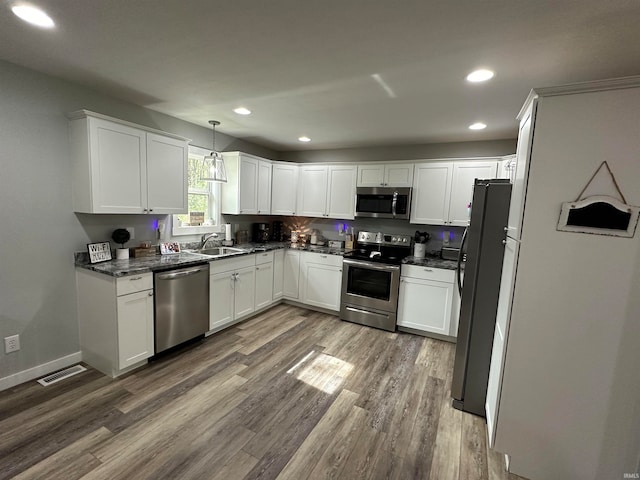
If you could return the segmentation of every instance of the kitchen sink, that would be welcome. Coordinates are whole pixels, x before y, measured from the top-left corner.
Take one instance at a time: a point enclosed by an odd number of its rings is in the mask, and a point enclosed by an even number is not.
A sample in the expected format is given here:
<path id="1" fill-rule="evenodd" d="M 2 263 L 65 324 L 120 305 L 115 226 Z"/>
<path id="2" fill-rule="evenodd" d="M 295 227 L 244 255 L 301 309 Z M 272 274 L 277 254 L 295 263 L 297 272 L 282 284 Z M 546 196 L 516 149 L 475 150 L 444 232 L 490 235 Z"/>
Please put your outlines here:
<path id="1" fill-rule="evenodd" d="M 195 253 L 214 257 L 218 257 L 235 255 L 240 254 L 247 253 L 247 251 L 243 249 L 231 247 L 212 247 L 212 248 L 189 250 L 188 253 Z"/>

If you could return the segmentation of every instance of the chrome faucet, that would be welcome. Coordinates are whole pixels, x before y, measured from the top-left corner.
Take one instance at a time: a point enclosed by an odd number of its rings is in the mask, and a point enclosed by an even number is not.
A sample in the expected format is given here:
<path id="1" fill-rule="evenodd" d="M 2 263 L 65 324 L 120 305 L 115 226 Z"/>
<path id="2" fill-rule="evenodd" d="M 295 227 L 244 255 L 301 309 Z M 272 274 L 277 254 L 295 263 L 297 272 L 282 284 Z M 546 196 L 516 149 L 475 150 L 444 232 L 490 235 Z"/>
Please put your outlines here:
<path id="1" fill-rule="evenodd" d="M 208 234 L 204 234 L 202 235 L 200 244 L 198 248 L 199 249 L 203 249 L 207 241 L 213 238 L 213 239 L 217 239 L 218 235 L 218 233 L 212 233 Z"/>

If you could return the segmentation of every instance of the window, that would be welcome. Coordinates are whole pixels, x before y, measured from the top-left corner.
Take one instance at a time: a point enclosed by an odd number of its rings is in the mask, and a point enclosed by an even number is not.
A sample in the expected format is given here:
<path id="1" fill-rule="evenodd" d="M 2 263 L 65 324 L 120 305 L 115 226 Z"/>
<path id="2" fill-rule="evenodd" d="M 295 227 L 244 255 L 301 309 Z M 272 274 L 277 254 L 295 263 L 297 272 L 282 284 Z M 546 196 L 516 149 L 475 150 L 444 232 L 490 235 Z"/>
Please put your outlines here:
<path id="1" fill-rule="evenodd" d="M 220 232 L 220 210 L 219 206 L 220 190 L 220 183 L 201 181 L 202 159 L 211 152 L 199 147 L 189 146 L 188 161 L 188 210 L 187 214 L 173 215 L 172 230 L 172 235 L 187 235 L 214 232 Z"/>

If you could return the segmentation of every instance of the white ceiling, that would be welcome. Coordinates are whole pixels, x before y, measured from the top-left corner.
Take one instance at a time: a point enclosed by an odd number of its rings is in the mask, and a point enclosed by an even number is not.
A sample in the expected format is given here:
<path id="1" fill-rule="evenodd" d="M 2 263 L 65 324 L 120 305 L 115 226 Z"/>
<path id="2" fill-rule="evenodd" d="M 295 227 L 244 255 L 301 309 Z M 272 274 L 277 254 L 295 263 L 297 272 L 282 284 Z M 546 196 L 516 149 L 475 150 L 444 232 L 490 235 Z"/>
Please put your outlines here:
<path id="1" fill-rule="evenodd" d="M 395 0 L 31 0 L 33 4 L 45 9 L 57 24 L 52 31 L 27 26 L 10 12 L 11 0 L 0 3 L 0 59 L 89 86 L 113 96 L 206 127 L 210 118 L 222 121 L 219 131 L 278 150 L 297 150 L 516 138 L 516 116 L 530 88 L 640 74 L 640 0 Z M 468 84 L 464 76 L 477 67 L 491 67 L 497 76 L 486 84 Z M 255 113 L 242 118 L 231 111 L 242 104 Z M 484 131 L 470 131 L 467 127 L 478 120 L 489 125 Z M 392 98 L 373 78 L 377 74 L 395 94 Z M 296 139 L 306 134 L 314 141 L 303 145 Z"/>

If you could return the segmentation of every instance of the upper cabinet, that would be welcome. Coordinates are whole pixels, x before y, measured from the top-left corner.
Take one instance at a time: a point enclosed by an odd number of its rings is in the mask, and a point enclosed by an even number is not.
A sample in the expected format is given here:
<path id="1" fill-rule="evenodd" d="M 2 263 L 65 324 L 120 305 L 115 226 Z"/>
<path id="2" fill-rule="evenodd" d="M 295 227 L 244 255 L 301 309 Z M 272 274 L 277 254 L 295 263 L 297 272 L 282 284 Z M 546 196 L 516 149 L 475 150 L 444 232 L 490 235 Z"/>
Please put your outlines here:
<path id="1" fill-rule="evenodd" d="M 271 214 L 271 180 L 272 168 L 271 161 L 240 152 L 223 152 L 228 181 L 222 184 L 222 214 Z"/>
<path id="2" fill-rule="evenodd" d="M 414 163 L 391 163 L 387 164 L 379 163 L 374 163 L 370 164 L 362 164 L 357 166 L 357 187 L 378 187 L 382 186 L 395 187 L 411 187 L 413 182 L 414 168 Z"/>
<path id="3" fill-rule="evenodd" d="M 187 156 L 189 139 L 153 130 L 84 110 L 70 113 L 70 137 L 72 160 L 73 207 L 76 212 L 86 213 L 139 214 L 143 213 L 166 214 L 183 213 L 187 211 Z"/>
<path id="4" fill-rule="evenodd" d="M 299 170 L 298 197 L 297 207 L 299 216 L 322 217 L 344 219 L 354 219 L 356 176 L 357 171 L 355 166 L 351 165 L 302 165 Z"/>
<path id="5" fill-rule="evenodd" d="M 449 161 L 426 162 L 415 165 L 415 171 L 410 223 L 461 226 L 467 226 L 469 219 L 469 207 L 473 194 L 473 185 L 476 178 L 496 178 L 498 159 L 491 160 Z"/>
<path id="6" fill-rule="evenodd" d="M 296 215 L 298 175 L 298 164 L 282 162 L 274 162 L 272 168 L 271 209 L 271 213 L 275 215 Z"/>

